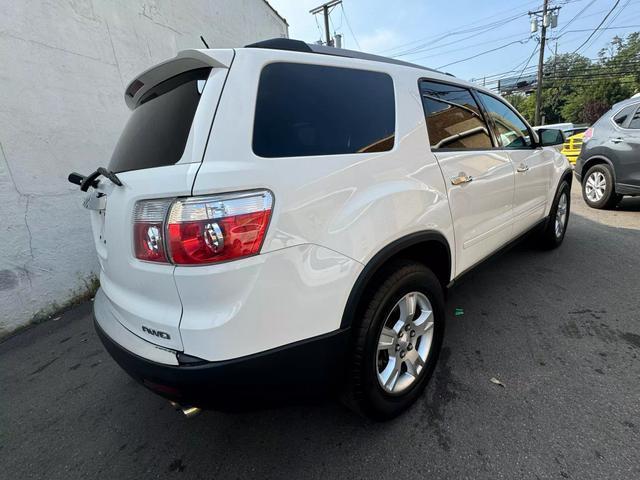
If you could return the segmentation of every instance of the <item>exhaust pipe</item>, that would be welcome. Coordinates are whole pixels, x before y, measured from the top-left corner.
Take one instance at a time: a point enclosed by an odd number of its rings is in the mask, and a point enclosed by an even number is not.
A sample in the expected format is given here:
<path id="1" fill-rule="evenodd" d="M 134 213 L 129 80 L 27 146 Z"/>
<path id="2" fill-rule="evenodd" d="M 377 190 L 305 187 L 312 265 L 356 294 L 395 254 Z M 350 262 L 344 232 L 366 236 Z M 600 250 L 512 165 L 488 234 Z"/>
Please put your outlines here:
<path id="1" fill-rule="evenodd" d="M 201 409 L 197 407 L 185 407 L 181 409 L 186 418 L 191 418 L 197 415 L 201 412 Z"/>
<path id="2" fill-rule="evenodd" d="M 173 408 L 178 411 L 182 411 L 185 417 L 190 418 L 194 417 L 200 413 L 201 409 L 197 407 L 189 406 L 183 406 L 175 402 L 171 401 L 170 403 Z"/>

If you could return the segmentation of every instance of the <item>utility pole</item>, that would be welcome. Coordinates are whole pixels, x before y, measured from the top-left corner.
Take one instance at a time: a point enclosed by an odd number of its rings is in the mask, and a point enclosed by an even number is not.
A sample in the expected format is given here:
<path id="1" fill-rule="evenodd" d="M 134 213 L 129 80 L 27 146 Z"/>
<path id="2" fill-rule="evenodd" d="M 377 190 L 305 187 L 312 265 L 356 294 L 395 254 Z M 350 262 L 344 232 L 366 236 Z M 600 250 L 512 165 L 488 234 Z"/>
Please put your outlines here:
<path id="1" fill-rule="evenodd" d="M 542 92 L 543 75 L 544 57 L 546 38 L 546 30 L 545 19 L 547 15 L 548 4 L 548 0 L 544 0 L 543 9 L 542 11 L 543 19 L 541 30 L 540 47 L 538 68 L 537 75 L 536 103 L 535 114 L 535 124 L 540 126 L 541 120 Z"/>
<path id="2" fill-rule="evenodd" d="M 558 7 L 549 8 L 549 0 L 544 0 L 542 11 L 529 12 L 530 16 L 535 15 L 535 26 L 537 29 L 537 16 L 541 14 L 542 18 L 542 22 L 540 40 L 539 59 L 537 75 L 536 101 L 535 114 L 535 124 L 540 126 L 541 120 L 542 94 L 544 58 L 547 29 L 550 25 L 552 27 L 556 25 L 557 19 L 553 17 L 560 8 Z"/>
<path id="3" fill-rule="evenodd" d="M 333 43 L 331 39 L 329 27 L 329 17 L 330 9 L 342 3 L 342 0 L 332 0 L 309 11 L 312 15 L 322 12 L 324 16 L 324 22 L 326 42 L 326 46 L 333 46 Z"/>

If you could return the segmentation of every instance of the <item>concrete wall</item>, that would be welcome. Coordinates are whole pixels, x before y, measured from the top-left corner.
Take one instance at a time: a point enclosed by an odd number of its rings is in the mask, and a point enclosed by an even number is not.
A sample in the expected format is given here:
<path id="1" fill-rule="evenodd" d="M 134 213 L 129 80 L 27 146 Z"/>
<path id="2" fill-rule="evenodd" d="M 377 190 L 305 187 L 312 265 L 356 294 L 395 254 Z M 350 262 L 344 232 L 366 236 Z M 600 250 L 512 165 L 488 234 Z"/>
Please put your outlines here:
<path id="1" fill-rule="evenodd" d="M 88 213 L 81 207 L 82 193 L 65 179 L 70 171 L 89 173 L 99 166 L 105 166 L 128 114 L 123 98 L 124 87 L 137 73 L 185 48 L 203 48 L 198 36 L 203 35 L 212 48 L 241 46 L 257 40 L 288 35 L 287 25 L 264 0 L 0 0 L 0 220 L 0 336 L 31 321 L 47 318 L 58 309 L 86 293 L 95 281 L 97 265 L 91 239 Z"/>

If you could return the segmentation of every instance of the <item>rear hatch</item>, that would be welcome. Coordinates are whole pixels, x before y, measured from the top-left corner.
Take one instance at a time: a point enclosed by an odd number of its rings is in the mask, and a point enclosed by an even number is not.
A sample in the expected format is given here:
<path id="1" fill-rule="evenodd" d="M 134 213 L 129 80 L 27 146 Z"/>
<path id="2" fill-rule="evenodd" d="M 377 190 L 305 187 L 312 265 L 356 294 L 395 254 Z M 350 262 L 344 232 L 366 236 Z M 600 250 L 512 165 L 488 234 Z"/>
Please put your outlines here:
<path id="1" fill-rule="evenodd" d="M 126 103 L 133 111 L 114 150 L 108 169 L 116 174 L 123 186 L 117 186 L 104 177 L 97 188 L 90 193 L 85 204 L 91 211 L 93 234 L 100 265 L 100 285 L 110 302 L 108 307 L 121 324 L 133 333 L 148 341 L 167 348 L 183 350 L 179 329 L 182 307 L 173 276 L 175 268 L 172 264 L 138 260 L 134 252 L 134 213 L 139 200 L 190 196 L 195 177 L 203 156 L 215 111 L 233 56 L 233 50 L 196 51 L 183 51 L 175 58 L 143 73 L 128 86 L 125 96 Z"/>

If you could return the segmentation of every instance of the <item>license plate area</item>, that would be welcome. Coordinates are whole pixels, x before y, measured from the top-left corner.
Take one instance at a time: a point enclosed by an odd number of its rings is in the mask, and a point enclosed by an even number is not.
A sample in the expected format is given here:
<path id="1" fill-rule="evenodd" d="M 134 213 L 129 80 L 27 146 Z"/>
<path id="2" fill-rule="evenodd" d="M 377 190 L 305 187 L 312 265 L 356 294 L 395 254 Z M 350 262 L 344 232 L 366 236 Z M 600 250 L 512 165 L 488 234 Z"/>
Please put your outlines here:
<path id="1" fill-rule="evenodd" d="M 94 190 L 86 196 L 83 202 L 83 206 L 90 211 L 91 220 L 95 246 L 100 260 L 106 260 L 107 256 L 107 251 L 106 244 L 107 240 L 105 236 L 105 222 L 107 202 L 107 196 L 103 193 Z"/>

